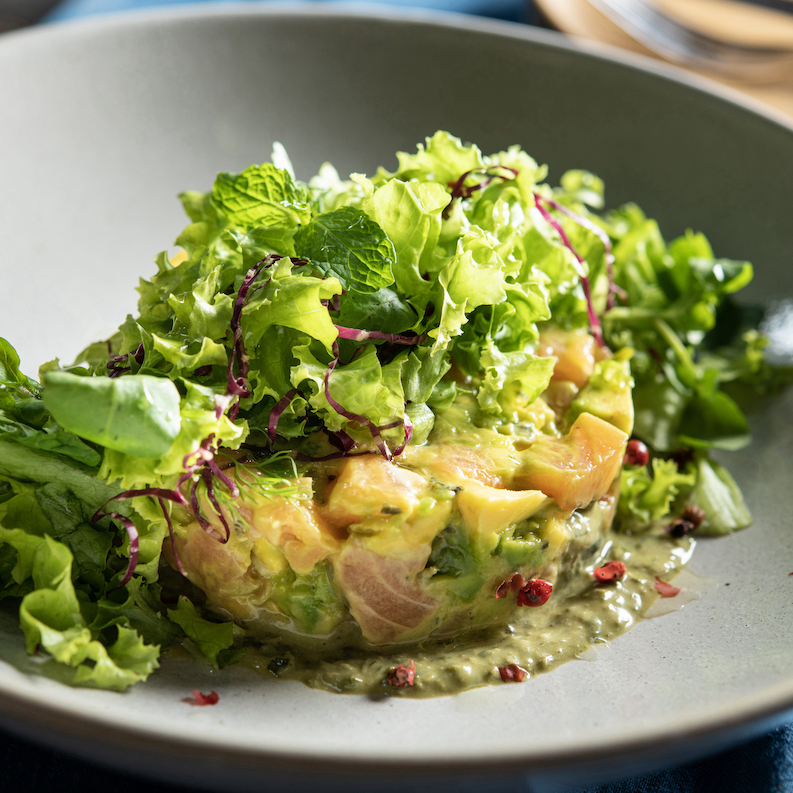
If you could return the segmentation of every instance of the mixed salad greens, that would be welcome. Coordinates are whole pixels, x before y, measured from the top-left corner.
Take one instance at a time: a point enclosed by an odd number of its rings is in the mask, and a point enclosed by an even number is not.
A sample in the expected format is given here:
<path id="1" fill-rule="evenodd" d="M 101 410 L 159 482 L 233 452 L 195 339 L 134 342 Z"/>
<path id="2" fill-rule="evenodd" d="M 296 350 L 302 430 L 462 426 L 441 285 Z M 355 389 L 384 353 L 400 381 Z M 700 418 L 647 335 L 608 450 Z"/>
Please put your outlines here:
<path id="1" fill-rule="evenodd" d="M 556 189 L 543 183 L 547 171 L 516 146 L 490 156 L 440 131 L 413 154 L 399 153 L 397 170 L 342 180 L 328 163 L 307 184 L 297 180 L 283 147 L 275 145 L 272 162 L 218 175 L 211 192 L 180 195 L 190 222 L 175 241 L 184 253 L 156 256 L 157 272 L 139 285 L 139 308 L 109 340 L 90 345 L 69 367 L 53 361 L 40 368 L 41 384 L 23 374 L 11 343 L 0 338 L 0 596 L 17 605 L 28 652 L 40 654 L 64 682 L 122 690 L 156 670 L 161 649 L 184 638 L 218 667 L 233 662 L 243 653 L 238 627 L 206 618 L 187 595 L 173 596 L 160 582 L 162 552 L 169 547 L 180 509 L 206 526 L 195 492 L 202 487 L 227 532 L 239 486 L 217 462 L 221 450 L 243 450 L 257 465 L 255 485 L 264 494 L 288 495 L 305 461 L 364 452 L 396 459 L 407 444 L 421 444 L 459 392 L 473 393 L 483 413 L 506 423 L 503 394 L 519 388 L 531 402 L 549 385 L 555 359 L 535 355 L 540 327 L 587 328 L 603 347 L 630 357 L 636 420 L 633 435 L 651 448 L 650 465 L 625 465 L 618 511 L 620 530 L 638 532 L 694 503 L 706 512 L 699 533 L 723 535 L 752 522 L 737 485 L 710 451 L 739 449 L 750 441 L 747 420 L 731 393 L 741 384 L 769 392 L 784 378 L 765 363 L 757 318 L 730 298 L 753 277 L 750 263 L 715 257 L 704 235 L 689 231 L 667 244 L 655 222 L 633 204 L 603 213 L 603 182 L 584 170 L 567 171 Z"/>

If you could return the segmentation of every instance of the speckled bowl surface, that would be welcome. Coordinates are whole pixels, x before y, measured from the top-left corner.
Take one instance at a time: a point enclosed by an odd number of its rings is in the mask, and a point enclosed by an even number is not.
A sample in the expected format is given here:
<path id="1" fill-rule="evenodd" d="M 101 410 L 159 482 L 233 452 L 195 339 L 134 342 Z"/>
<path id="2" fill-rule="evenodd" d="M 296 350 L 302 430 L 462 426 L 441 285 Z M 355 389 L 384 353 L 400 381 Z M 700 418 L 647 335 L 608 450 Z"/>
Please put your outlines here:
<path id="1" fill-rule="evenodd" d="M 123 16 L 6 35 L 0 41 L 0 334 L 17 345 L 29 374 L 54 355 L 68 361 L 86 342 L 107 336 L 134 306 L 137 278 L 151 272 L 153 253 L 169 245 L 184 222 L 176 194 L 183 189 L 207 189 L 218 170 L 237 170 L 268 158 L 274 140 L 284 143 L 303 179 L 329 159 L 344 174 L 396 163 L 392 156 L 442 127 L 490 152 L 517 142 L 551 169 L 551 182 L 569 167 L 585 167 L 605 178 L 609 206 L 635 199 L 670 237 L 691 226 L 707 233 L 719 255 L 753 260 L 757 273 L 746 300 L 793 299 L 793 126 L 745 105 L 724 90 L 648 61 L 574 43 L 542 30 L 453 16 L 321 7 L 257 7 L 243 5 Z M 754 528 L 724 539 L 702 542 L 682 582 L 689 595 L 677 612 L 646 621 L 602 652 L 520 685 L 481 689 L 451 698 L 423 700 L 342 697 L 262 678 L 249 669 L 210 670 L 176 660 L 125 695 L 67 688 L 36 673 L 36 664 L 26 658 L 13 615 L 0 618 L 0 703 L 3 724 L 52 744 L 123 767 L 217 789 L 306 789 L 322 779 L 323 789 L 404 786 L 465 789 L 520 789 L 527 780 L 573 786 L 689 759 L 768 725 L 793 707 L 793 480 L 793 393 L 755 412 L 755 442 L 729 463 L 757 519 Z M 194 688 L 218 690 L 221 702 L 213 708 L 191 708 L 182 701 Z"/>

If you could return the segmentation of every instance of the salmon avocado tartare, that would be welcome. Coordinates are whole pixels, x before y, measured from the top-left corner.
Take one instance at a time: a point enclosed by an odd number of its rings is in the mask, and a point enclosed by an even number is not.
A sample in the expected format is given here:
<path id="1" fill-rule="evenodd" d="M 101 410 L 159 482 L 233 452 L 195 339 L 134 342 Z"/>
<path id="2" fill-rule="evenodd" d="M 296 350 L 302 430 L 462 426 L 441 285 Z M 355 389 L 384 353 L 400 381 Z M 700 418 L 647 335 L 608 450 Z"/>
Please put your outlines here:
<path id="1" fill-rule="evenodd" d="M 110 339 L 88 346 L 69 367 L 53 361 L 40 368 L 40 383 L 22 374 L 12 345 L 0 338 L 0 596 L 16 599 L 28 651 L 51 656 L 71 683 L 123 690 L 156 670 L 161 652 L 205 658 L 217 668 L 237 663 L 330 690 L 431 696 L 490 683 L 519 683 L 633 626 L 655 596 L 674 597 L 679 590 L 668 581 L 689 558 L 696 534 L 725 534 L 752 522 L 738 487 L 710 452 L 740 448 L 750 440 L 746 419 L 730 393 L 738 382 L 769 390 L 777 378 L 763 358 L 764 337 L 742 319 L 731 295 L 751 280 L 751 264 L 716 258 L 704 236 L 690 231 L 667 244 L 656 223 L 633 204 L 603 213 L 603 182 L 586 171 L 567 171 L 556 189 L 544 183 L 547 171 L 516 145 L 491 156 L 441 131 L 411 154 L 399 152 L 397 169 L 342 179 L 328 163 L 307 184 L 297 179 L 283 147 L 276 143 L 271 162 L 218 176 L 211 191 L 180 196 L 190 222 L 177 239 L 178 252 L 158 255 L 156 274 L 140 283 L 139 308 Z"/>

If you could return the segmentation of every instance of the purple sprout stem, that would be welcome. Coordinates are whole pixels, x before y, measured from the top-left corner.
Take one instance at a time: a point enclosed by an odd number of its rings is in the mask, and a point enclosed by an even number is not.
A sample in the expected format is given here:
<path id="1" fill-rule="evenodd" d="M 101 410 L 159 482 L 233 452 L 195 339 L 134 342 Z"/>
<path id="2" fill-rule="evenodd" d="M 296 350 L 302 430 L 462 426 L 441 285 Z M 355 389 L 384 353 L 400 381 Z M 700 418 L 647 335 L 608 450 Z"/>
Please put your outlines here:
<path id="1" fill-rule="evenodd" d="M 418 336 L 407 336 L 399 334 L 390 334 L 377 331 L 363 330 L 334 325 L 338 332 L 338 338 L 346 339 L 357 342 L 363 342 L 371 340 L 385 341 L 393 344 L 408 345 L 416 345 L 421 343 L 426 338 L 426 334 L 422 334 Z"/>
<path id="2" fill-rule="evenodd" d="M 238 498 L 240 494 L 239 488 L 233 480 L 223 471 L 219 468 L 214 458 L 206 461 L 206 466 L 211 472 L 215 476 L 225 485 L 230 495 L 234 498 Z"/>
<path id="3" fill-rule="evenodd" d="M 237 396 L 241 399 L 250 396 L 251 392 L 247 380 L 249 368 L 249 359 L 242 336 L 241 313 L 247 301 L 252 284 L 264 269 L 268 268 L 283 257 L 276 254 L 270 254 L 247 272 L 239 289 L 235 300 L 232 317 L 230 324 L 233 335 L 232 346 L 232 351 L 227 372 L 227 395 Z M 229 419 L 234 421 L 239 411 L 239 400 L 231 407 Z M 233 375 L 235 362 L 237 366 L 237 376 Z"/>
<path id="4" fill-rule="evenodd" d="M 394 450 L 394 457 L 397 457 L 404 452 L 405 448 L 409 445 L 412 440 L 413 432 L 413 426 L 406 412 L 403 417 L 404 435 L 404 441 Z"/>
<path id="5" fill-rule="evenodd" d="M 136 528 L 130 519 L 116 512 L 111 511 L 99 517 L 106 516 L 121 523 L 124 527 L 129 538 L 130 548 L 130 557 L 128 565 L 124 575 L 119 585 L 110 591 L 114 592 L 125 586 L 130 580 L 137 565 L 139 553 L 139 536 Z M 98 520 L 95 513 L 94 521 Z"/>
<path id="6" fill-rule="evenodd" d="M 221 538 L 220 542 L 224 544 L 227 543 L 230 537 L 230 528 L 220 505 L 215 495 L 212 480 L 212 473 L 209 468 L 204 467 L 202 472 L 202 476 L 207 490 L 207 495 L 226 532 L 225 539 Z"/>
<path id="7" fill-rule="evenodd" d="M 164 501 L 168 500 L 188 507 L 188 502 L 179 491 L 162 488 L 143 488 L 145 489 L 126 490 L 108 500 L 92 515 L 92 522 L 97 522 L 104 517 L 109 517 L 122 523 L 130 539 L 130 561 L 124 577 L 121 583 L 114 591 L 124 586 L 131 578 L 137 563 L 139 548 L 138 532 L 131 520 L 114 511 L 108 512 L 102 512 L 109 502 L 116 500 L 145 496 L 157 498 L 159 504 L 166 519 L 175 559 L 180 570 L 185 575 L 184 570 L 175 549 L 172 525 Z"/>
<path id="8" fill-rule="evenodd" d="M 335 446 L 343 453 L 349 452 L 354 446 L 354 441 L 347 433 L 341 430 L 334 432 L 332 432 L 324 428 L 325 433 L 326 433 L 331 444 Z"/>
<path id="9" fill-rule="evenodd" d="M 348 419 L 359 423 L 368 428 L 377 447 L 385 459 L 391 461 L 392 455 L 387 444 L 383 438 L 379 428 L 371 421 L 364 416 L 353 413 L 347 410 L 331 396 L 329 386 L 329 378 L 339 361 L 338 357 L 334 357 L 324 375 L 324 390 L 327 401 L 336 412 Z"/>
<path id="10" fill-rule="evenodd" d="M 167 523 L 169 533 L 171 548 L 177 566 L 182 575 L 186 577 L 187 575 L 179 557 L 176 547 L 172 523 L 164 501 L 161 497 L 157 499 L 162 510 Z"/>
<path id="11" fill-rule="evenodd" d="M 588 276 L 581 275 L 580 279 L 586 300 L 590 332 L 600 346 L 605 348 L 605 343 L 600 322 L 593 305 L 590 282 Z M 557 231 L 563 244 L 570 250 L 579 264 L 584 265 L 584 261 L 573 246 L 560 223 L 550 214 L 544 205 L 546 200 L 538 194 L 534 193 L 535 204 L 542 217 Z"/>
<path id="12" fill-rule="evenodd" d="M 200 505 L 198 500 L 197 491 L 198 484 L 197 481 L 192 484 L 190 492 L 190 507 L 197 521 L 202 529 L 207 532 L 211 530 L 211 526 L 201 513 Z"/>
<path id="13" fill-rule="evenodd" d="M 182 466 L 185 470 L 176 485 L 177 491 L 187 481 L 192 477 L 195 472 L 206 464 L 209 460 L 213 459 L 215 448 L 211 445 L 214 438 L 214 432 L 206 438 L 195 451 L 188 454 L 183 457 Z M 195 462 L 189 462 L 195 456 Z"/>
<path id="14" fill-rule="evenodd" d="M 613 268 L 615 258 L 613 254 L 610 237 L 602 228 L 587 218 L 571 210 L 562 204 L 552 199 L 545 199 L 546 203 L 571 219 L 597 236 L 604 246 L 606 266 L 608 281 L 607 311 L 616 306 L 615 297 L 619 290 L 614 281 Z"/>
<path id="15" fill-rule="evenodd" d="M 458 198 L 469 198 L 475 191 L 486 188 L 494 179 L 498 178 L 505 181 L 517 178 L 519 173 L 517 169 L 506 166 L 497 165 L 490 168 L 480 168 L 472 169 L 464 173 L 454 182 L 447 183 L 451 190 L 451 197 L 449 202 L 443 211 L 442 216 L 447 219 L 454 200 Z M 488 177 L 477 184 L 465 187 L 464 182 L 470 175 L 476 173 L 481 173 Z M 499 173 L 494 173 L 497 169 L 501 169 L 510 172 L 511 176 L 505 176 Z"/>
<path id="16" fill-rule="evenodd" d="M 297 389 L 292 389 L 278 401 L 272 410 L 268 419 L 268 433 L 271 443 L 275 444 L 278 423 L 282 414 L 291 403 L 294 398 L 298 393 Z"/>
<path id="17" fill-rule="evenodd" d="M 145 489 L 127 490 L 122 492 L 108 499 L 95 513 L 92 518 L 92 522 L 98 522 L 104 515 L 109 513 L 103 513 L 104 508 L 112 501 L 143 496 L 147 496 L 165 499 L 182 505 L 187 507 L 187 502 L 182 494 L 176 490 L 161 488 L 143 488 Z"/>

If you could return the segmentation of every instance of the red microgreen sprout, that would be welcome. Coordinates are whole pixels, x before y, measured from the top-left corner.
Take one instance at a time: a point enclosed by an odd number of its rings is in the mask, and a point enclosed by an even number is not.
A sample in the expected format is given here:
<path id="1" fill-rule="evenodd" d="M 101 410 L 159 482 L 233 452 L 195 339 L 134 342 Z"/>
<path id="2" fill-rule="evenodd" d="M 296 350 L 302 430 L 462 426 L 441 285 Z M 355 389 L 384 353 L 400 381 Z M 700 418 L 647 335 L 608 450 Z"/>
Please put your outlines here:
<path id="1" fill-rule="evenodd" d="M 241 322 L 242 311 L 248 299 L 253 284 L 263 270 L 268 269 L 283 257 L 276 254 L 269 254 L 247 272 L 237 293 L 230 323 L 233 337 L 231 354 L 227 371 L 227 395 L 237 396 L 238 400 L 232 407 L 229 414 L 230 420 L 235 421 L 239 409 L 239 400 L 251 395 L 248 379 L 249 365 L 249 357 L 244 345 Z M 266 282 L 259 285 L 257 289 L 265 286 Z M 234 373 L 235 363 L 237 368 L 236 376 Z"/>
<path id="2" fill-rule="evenodd" d="M 192 484 L 190 491 L 190 507 L 199 524 L 203 530 L 211 533 L 212 531 L 211 524 L 205 519 L 201 513 L 200 507 L 197 494 L 198 482 L 194 481 Z"/>
<path id="3" fill-rule="evenodd" d="M 171 549 L 175 562 L 181 574 L 186 577 L 187 574 L 178 555 L 175 543 L 175 538 L 170 516 L 163 499 L 159 496 L 158 501 L 167 523 L 169 534 Z"/>
<path id="4" fill-rule="evenodd" d="M 549 599 L 553 590 L 553 584 L 548 581 L 540 579 L 532 579 L 522 588 L 517 593 L 517 606 L 538 607 L 544 605 Z"/>
<path id="5" fill-rule="evenodd" d="M 595 568 L 593 574 L 596 581 L 604 584 L 613 583 L 625 576 L 626 572 L 626 565 L 620 561 L 610 561 L 601 567 Z"/>
<path id="6" fill-rule="evenodd" d="M 128 565 L 123 577 L 119 585 L 110 591 L 113 592 L 118 590 L 125 586 L 131 579 L 137 564 L 139 552 L 139 536 L 136 528 L 132 520 L 116 512 L 112 511 L 98 517 L 102 517 L 106 516 L 121 523 L 124 527 L 129 538 L 129 549 L 130 553 Z M 97 518 L 97 514 L 94 515 L 94 522 Z"/>
<path id="7" fill-rule="evenodd" d="M 504 181 L 508 181 L 516 179 L 519 173 L 516 169 L 507 166 L 497 165 L 490 168 L 482 168 L 472 169 L 464 173 L 455 182 L 449 182 L 447 186 L 451 189 L 450 201 L 444 209 L 442 215 L 443 219 L 448 218 L 454 200 L 461 198 L 469 198 L 475 192 L 489 186 L 494 179 L 500 179 Z M 473 174 L 483 174 L 486 178 L 480 182 L 473 185 L 465 186 L 465 180 Z"/>
<path id="8" fill-rule="evenodd" d="M 417 345 L 423 342 L 426 338 L 426 334 L 422 334 L 417 336 L 408 336 L 401 334 L 389 334 L 378 331 L 362 330 L 335 325 L 338 332 L 338 338 L 346 339 L 356 342 L 377 341 L 385 341 L 392 344 L 405 345 Z"/>
<path id="9" fill-rule="evenodd" d="M 655 577 L 654 587 L 659 593 L 661 597 L 667 598 L 676 596 L 681 590 L 679 587 L 676 587 L 669 583 L 664 581 L 657 577 Z"/>
<path id="10" fill-rule="evenodd" d="M 189 506 L 200 526 L 206 531 L 215 535 L 221 543 L 227 543 L 230 536 L 230 527 L 220 504 L 214 491 L 213 477 L 219 479 L 226 488 L 232 498 L 238 498 L 240 494 L 237 484 L 226 474 L 220 469 L 214 459 L 217 447 L 213 445 L 214 434 L 210 434 L 195 451 L 187 455 L 183 459 L 182 464 L 185 471 L 177 482 L 177 489 L 199 472 L 206 487 L 208 499 L 225 530 L 225 538 L 214 531 L 211 525 L 201 514 L 197 493 L 197 480 L 191 485 Z"/>
<path id="11" fill-rule="evenodd" d="M 546 207 L 546 203 L 551 203 L 538 194 L 534 193 L 535 204 L 543 219 L 556 230 L 563 244 L 571 253 L 582 268 L 586 264 L 572 244 L 562 226 L 550 213 Z M 580 279 L 586 301 L 590 332 L 600 346 L 605 347 L 601 323 L 594 309 L 591 291 L 591 286 L 588 276 L 581 275 Z"/>
<path id="12" fill-rule="evenodd" d="M 184 472 L 177 483 L 177 490 L 210 460 L 214 457 L 214 453 L 217 449 L 213 446 L 214 434 L 210 434 L 207 438 L 205 438 L 196 450 L 184 456 L 182 461 L 182 465 Z"/>
<path id="13" fill-rule="evenodd" d="M 393 456 L 386 442 L 383 438 L 379 427 L 362 415 L 356 414 L 347 410 L 330 395 L 329 379 L 336 366 L 339 362 L 339 358 L 335 357 L 329 365 L 324 376 L 324 390 L 326 399 L 334 410 L 341 415 L 350 420 L 355 421 L 368 428 L 372 436 L 374 442 L 380 452 L 385 459 L 390 461 Z"/>
<path id="14" fill-rule="evenodd" d="M 345 432 L 340 430 L 338 431 L 332 432 L 324 428 L 324 430 L 330 442 L 342 452 L 349 452 L 354 446 L 354 440 Z"/>
<path id="15" fill-rule="evenodd" d="M 275 444 L 278 423 L 281 415 L 287 408 L 298 393 L 297 389 L 292 389 L 277 402 L 270 414 L 268 421 L 268 433 L 271 443 Z"/>
<path id="16" fill-rule="evenodd" d="M 406 412 L 403 416 L 404 440 L 394 451 L 394 457 L 397 457 L 402 454 L 407 446 L 411 442 L 413 434 L 413 425 Z"/>
<path id="17" fill-rule="evenodd" d="M 413 659 L 410 659 L 407 665 L 401 664 L 390 670 L 386 680 L 387 684 L 395 688 L 403 688 L 414 685 L 416 671 L 416 667 Z"/>
<path id="18" fill-rule="evenodd" d="M 182 702 L 195 706 L 209 706 L 217 704 L 219 700 L 219 695 L 213 690 L 208 694 L 203 694 L 196 688 L 192 693 L 192 697 L 185 698 Z"/>
<path id="19" fill-rule="evenodd" d="M 220 542 L 224 544 L 227 543 L 230 537 L 230 529 L 224 513 L 220 505 L 214 492 L 214 486 L 212 480 L 212 471 L 208 468 L 204 468 L 202 472 L 202 476 L 207 492 L 207 496 L 223 526 L 225 530 L 225 537 L 219 537 Z"/>
<path id="20" fill-rule="evenodd" d="M 614 308 L 616 304 L 615 298 L 618 294 L 624 298 L 625 293 L 615 284 L 613 276 L 613 267 L 615 259 L 612 251 L 611 240 L 605 230 L 587 218 L 575 212 L 557 201 L 550 199 L 545 199 L 549 205 L 598 237 L 604 246 L 606 270 L 608 281 L 608 293 L 606 309 Z"/>
<path id="21" fill-rule="evenodd" d="M 219 479 L 225 486 L 232 498 L 239 498 L 239 488 L 233 480 L 219 468 L 213 457 L 207 460 L 205 464 L 204 473 L 208 468 L 212 475 Z"/>
<path id="22" fill-rule="evenodd" d="M 649 461 L 649 449 L 641 440 L 633 439 L 627 442 L 624 464 L 629 466 L 640 467 L 646 466 Z"/>
<path id="23" fill-rule="evenodd" d="M 92 516 L 92 522 L 96 523 L 104 517 L 108 517 L 119 522 L 124 526 L 130 541 L 130 558 L 127 568 L 120 584 L 113 591 L 121 588 L 127 584 L 131 578 L 137 565 L 139 550 L 138 532 L 132 521 L 128 518 L 115 511 L 103 512 L 104 509 L 111 501 L 146 496 L 157 498 L 167 522 L 173 550 L 180 572 L 185 573 L 176 553 L 172 525 L 164 501 L 168 500 L 186 506 L 187 502 L 179 491 L 160 488 L 146 488 L 123 491 L 105 502 Z"/>
<path id="24" fill-rule="evenodd" d="M 503 682 L 513 682 L 520 683 L 526 678 L 526 671 L 513 662 L 504 666 L 498 667 L 498 671 Z"/>
<path id="25" fill-rule="evenodd" d="M 121 367 L 120 365 L 129 359 L 130 352 L 125 354 L 111 357 L 110 361 L 105 365 L 109 371 L 108 378 L 114 378 L 131 371 L 131 366 Z M 144 347 L 141 343 L 136 350 L 131 354 L 138 365 L 141 365 L 144 359 Z M 108 347 L 110 346 L 108 342 Z"/>

